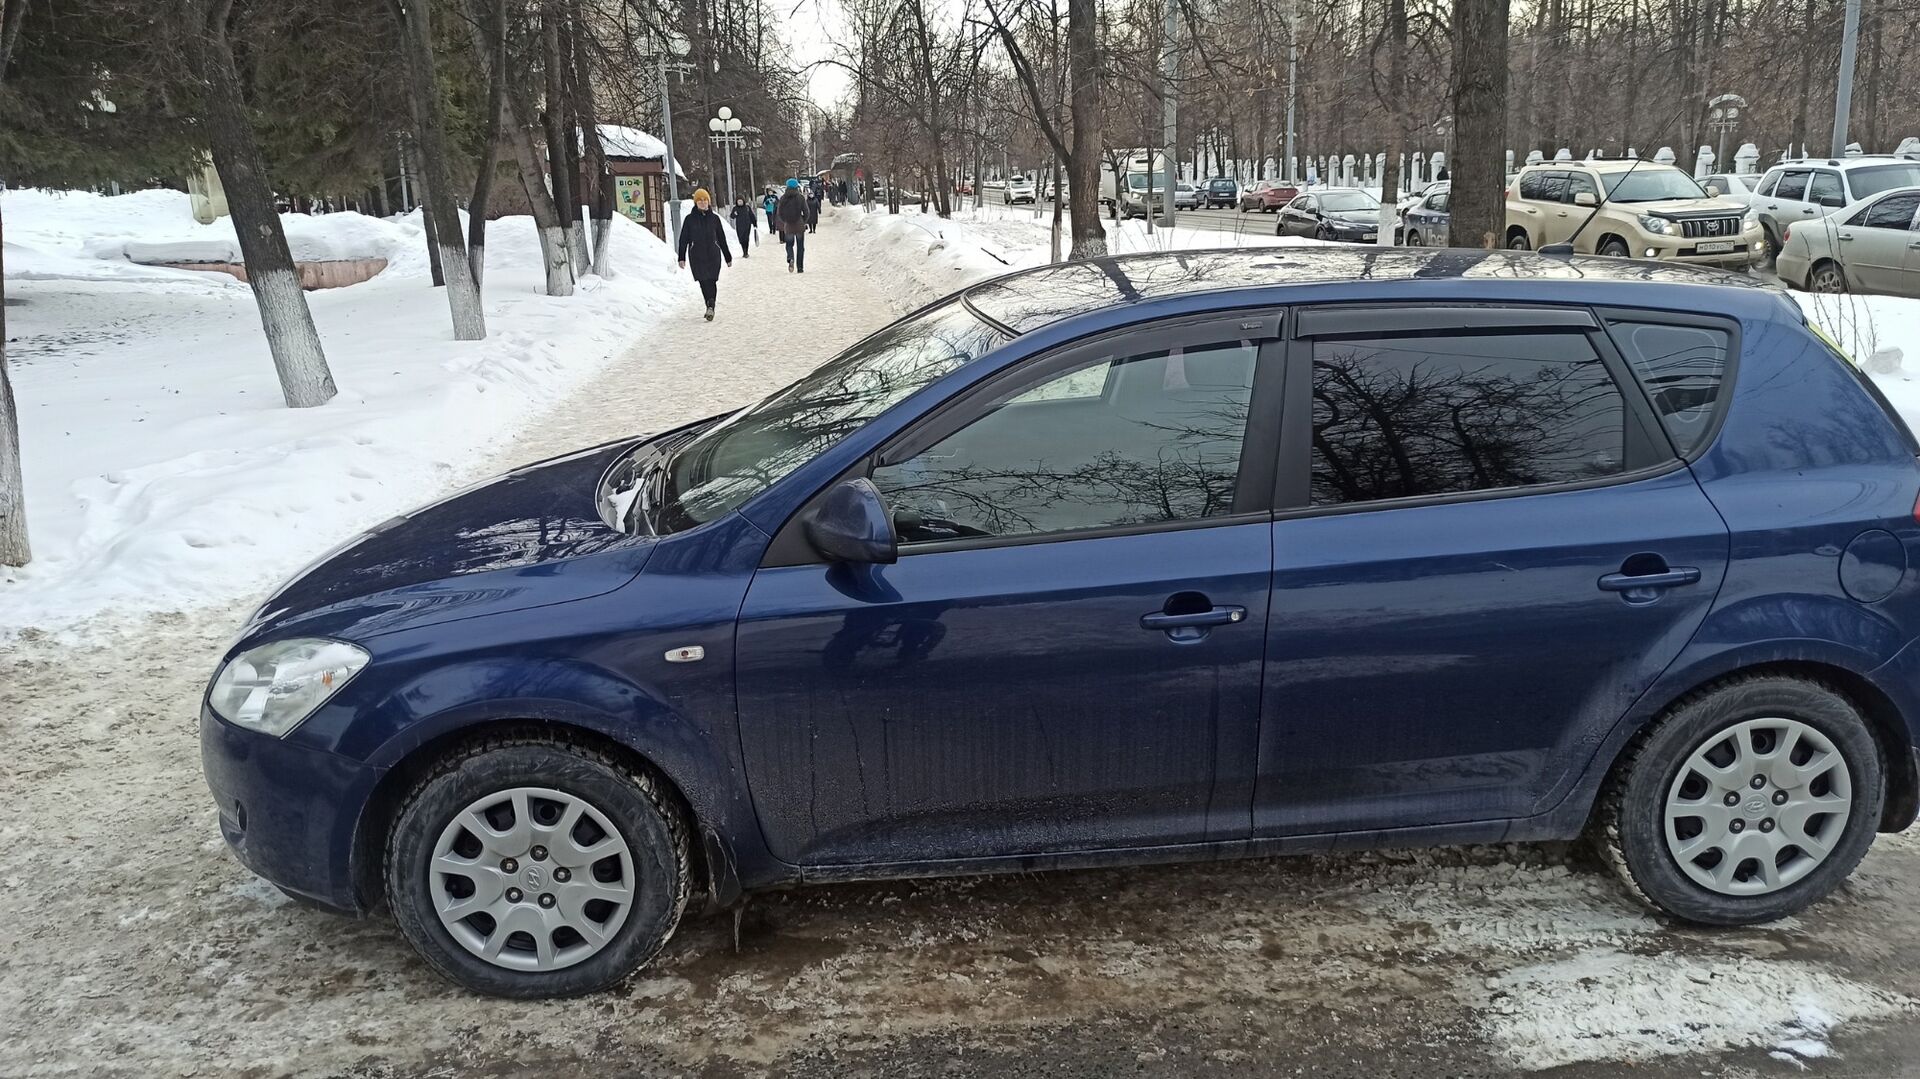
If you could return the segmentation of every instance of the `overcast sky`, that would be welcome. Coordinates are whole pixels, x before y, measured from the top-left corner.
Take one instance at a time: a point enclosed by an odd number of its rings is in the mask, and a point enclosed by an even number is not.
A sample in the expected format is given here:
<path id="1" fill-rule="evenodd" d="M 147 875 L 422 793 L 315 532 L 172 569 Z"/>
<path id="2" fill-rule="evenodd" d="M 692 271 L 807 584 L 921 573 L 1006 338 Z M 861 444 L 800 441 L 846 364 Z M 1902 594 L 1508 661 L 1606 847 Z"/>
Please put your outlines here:
<path id="1" fill-rule="evenodd" d="M 774 10 L 785 19 L 785 39 L 796 63 L 803 66 L 814 65 L 808 73 L 810 97 L 820 106 L 830 106 L 839 101 L 849 89 L 851 77 L 843 68 L 818 63 L 833 55 L 833 37 L 844 22 L 837 0 L 776 0 Z"/>

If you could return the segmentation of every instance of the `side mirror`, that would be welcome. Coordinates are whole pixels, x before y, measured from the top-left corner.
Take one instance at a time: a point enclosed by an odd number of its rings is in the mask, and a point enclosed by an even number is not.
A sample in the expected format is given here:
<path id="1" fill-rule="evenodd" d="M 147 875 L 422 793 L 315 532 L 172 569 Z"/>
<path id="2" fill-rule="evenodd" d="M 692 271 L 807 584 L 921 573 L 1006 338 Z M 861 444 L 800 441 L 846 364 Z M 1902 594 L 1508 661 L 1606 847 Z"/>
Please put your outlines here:
<path id="1" fill-rule="evenodd" d="M 1820 206 L 1827 208 L 1840 208 L 1846 205 L 1843 199 L 1837 196 L 1825 196 L 1820 201 Z"/>
<path id="2" fill-rule="evenodd" d="M 1707 194 L 1714 197 L 1722 197 L 1727 193 L 1717 184 L 1709 184 L 1704 187 Z"/>
<path id="3" fill-rule="evenodd" d="M 897 537 L 884 499 L 871 481 L 863 477 L 844 481 L 832 487 L 810 511 L 803 523 L 804 532 L 809 542 L 819 553 L 836 562 L 855 563 L 894 563 L 897 559 Z"/>
<path id="4" fill-rule="evenodd" d="M 1593 207 L 1598 205 L 1597 197 L 1594 193 L 1585 191 L 1574 193 L 1574 204 L 1583 207 Z"/>

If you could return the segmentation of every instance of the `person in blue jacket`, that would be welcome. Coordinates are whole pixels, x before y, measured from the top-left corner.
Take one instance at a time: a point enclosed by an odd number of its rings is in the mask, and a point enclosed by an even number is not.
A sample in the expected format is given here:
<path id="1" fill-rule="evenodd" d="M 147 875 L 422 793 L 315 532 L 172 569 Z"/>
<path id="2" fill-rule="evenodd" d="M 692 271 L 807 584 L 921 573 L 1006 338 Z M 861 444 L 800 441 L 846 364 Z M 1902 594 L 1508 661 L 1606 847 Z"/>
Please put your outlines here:
<path id="1" fill-rule="evenodd" d="M 776 226 L 777 196 L 770 188 L 763 199 L 763 207 L 767 217 L 767 228 L 770 236 L 776 233 Z"/>

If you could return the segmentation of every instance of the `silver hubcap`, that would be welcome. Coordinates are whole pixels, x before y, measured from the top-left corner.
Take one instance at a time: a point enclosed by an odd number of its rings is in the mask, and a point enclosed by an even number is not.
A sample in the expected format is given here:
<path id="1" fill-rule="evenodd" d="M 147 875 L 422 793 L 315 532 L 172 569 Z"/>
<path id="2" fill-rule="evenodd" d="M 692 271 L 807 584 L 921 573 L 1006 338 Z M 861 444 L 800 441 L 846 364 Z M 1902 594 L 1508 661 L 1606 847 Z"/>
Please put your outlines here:
<path id="1" fill-rule="evenodd" d="M 1748 896 L 1768 894 L 1794 884 L 1823 863 L 1845 832 L 1851 805 L 1850 773 L 1843 756 L 1826 736 L 1802 722 L 1781 717 L 1744 721 L 1712 736 L 1687 759 L 1668 790 L 1664 818 L 1667 846 L 1682 870 L 1699 885 L 1722 894 Z"/>
<path id="2" fill-rule="evenodd" d="M 471 803 L 444 828 L 436 844 L 429 871 L 431 896 L 443 927 L 468 951 L 494 965 L 520 971 L 550 971 L 579 963 L 600 951 L 622 927 L 635 901 L 636 881 L 632 854 L 625 840 L 601 812 L 577 796 L 546 788 L 520 787 L 489 794 Z"/>
<path id="3" fill-rule="evenodd" d="M 1844 280 L 1837 270 L 1830 267 L 1821 270 L 1814 275 L 1813 290 L 1822 292 L 1835 293 L 1844 291 Z"/>

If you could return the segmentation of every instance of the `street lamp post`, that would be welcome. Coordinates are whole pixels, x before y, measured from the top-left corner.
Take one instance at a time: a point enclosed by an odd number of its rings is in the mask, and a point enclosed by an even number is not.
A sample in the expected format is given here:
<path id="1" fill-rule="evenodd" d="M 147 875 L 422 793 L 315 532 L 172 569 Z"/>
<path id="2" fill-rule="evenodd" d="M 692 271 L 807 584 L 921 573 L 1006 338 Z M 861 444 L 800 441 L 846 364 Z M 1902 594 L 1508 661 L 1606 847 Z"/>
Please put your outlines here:
<path id="1" fill-rule="evenodd" d="M 1722 94 L 1709 101 L 1709 125 L 1718 135 L 1716 149 L 1715 168 L 1720 171 L 1730 171 L 1725 162 L 1725 144 L 1730 133 L 1737 128 L 1742 110 L 1746 105 L 1744 98 L 1733 94 Z"/>
<path id="2" fill-rule="evenodd" d="M 728 181 L 728 204 L 731 205 L 735 198 L 733 175 L 731 161 L 731 147 L 745 142 L 740 132 L 744 125 L 740 119 L 734 116 L 730 107 L 722 106 L 717 110 L 717 115 L 708 121 L 711 142 L 724 146 Z"/>

